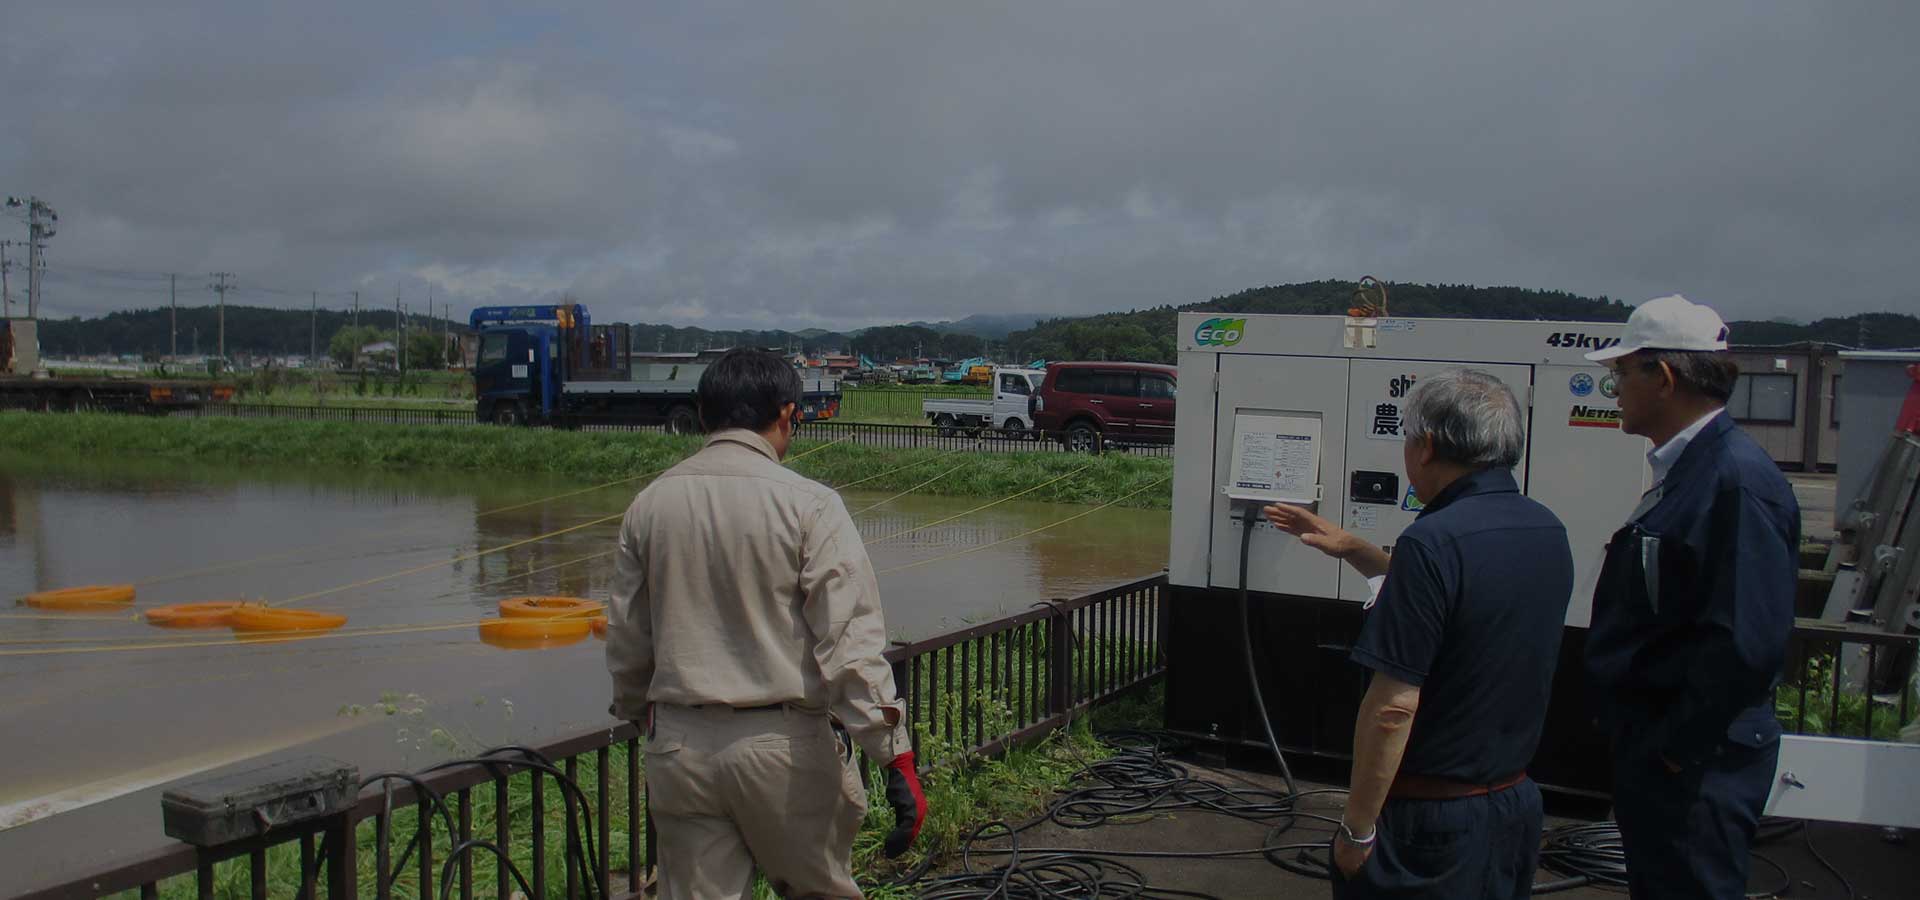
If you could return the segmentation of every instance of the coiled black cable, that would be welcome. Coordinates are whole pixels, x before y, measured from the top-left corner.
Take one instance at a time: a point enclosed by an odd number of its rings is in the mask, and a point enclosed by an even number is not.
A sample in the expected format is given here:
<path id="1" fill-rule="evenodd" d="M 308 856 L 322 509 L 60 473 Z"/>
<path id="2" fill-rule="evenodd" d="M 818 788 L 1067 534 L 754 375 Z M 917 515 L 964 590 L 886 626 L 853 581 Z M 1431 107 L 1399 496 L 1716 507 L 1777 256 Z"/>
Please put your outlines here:
<path id="1" fill-rule="evenodd" d="M 420 816 L 412 839 L 397 862 L 391 867 L 385 889 L 390 890 L 415 851 L 431 840 L 432 814 L 438 814 L 450 837 L 455 834 L 454 821 L 442 795 L 424 782 L 424 775 L 464 766 L 481 766 L 506 775 L 515 767 L 553 777 L 560 786 L 566 805 L 576 805 L 580 815 L 573 819 L 567 847 L 566 865 L 576 870 L 585 886 L 583 895 L 591 900 L 600 895 L 598 873 L 604 870 L 594 836 L 592 809 L 583 790 L 544 754 L 518 744 L 493 748 L 473 757 L 451 760 L 430 766 L 416 774 L 388 772 L 363 778 L 359 789 L 396 780 L 408 783 L 416 791 L 416 801 L 430 805 L 429 814 Z M 441 867 L 441 900 L 451 896 L 454 869 L 465 856 L 477 850 L 485 850 L 504 862 L 513 881 L 525 895 L 533 894 L 526 878 L 504 850 L 491 842 L 476 838 L 454 844 Z M 323 862 L 331 850 L 332 833 L 326 834 L 318 845 L 302 887 L 303 894 L 314 889 Z M 544 827 L 544 822 L 536 820 L 533 827 Z M 495 815 L 506 816 L 508 810 L 501 809 Z"/>

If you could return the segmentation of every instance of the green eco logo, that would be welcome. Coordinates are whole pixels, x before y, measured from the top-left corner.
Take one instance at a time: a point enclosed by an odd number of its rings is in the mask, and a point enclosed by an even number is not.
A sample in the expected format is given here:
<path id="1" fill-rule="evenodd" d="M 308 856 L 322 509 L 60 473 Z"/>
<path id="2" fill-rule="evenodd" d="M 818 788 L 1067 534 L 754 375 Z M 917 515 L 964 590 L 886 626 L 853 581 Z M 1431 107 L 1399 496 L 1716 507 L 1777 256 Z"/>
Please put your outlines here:
<path id="1" fill-rule="evenodd" d="M 1231 346 L 1237 344 L 1244 335 L 1246 322 L 1244 318 L 1231 319 L 1223 318 L 1214 318 L 1204 321 L 1195 331 L 1195 343 L 1201 346 Z"/>

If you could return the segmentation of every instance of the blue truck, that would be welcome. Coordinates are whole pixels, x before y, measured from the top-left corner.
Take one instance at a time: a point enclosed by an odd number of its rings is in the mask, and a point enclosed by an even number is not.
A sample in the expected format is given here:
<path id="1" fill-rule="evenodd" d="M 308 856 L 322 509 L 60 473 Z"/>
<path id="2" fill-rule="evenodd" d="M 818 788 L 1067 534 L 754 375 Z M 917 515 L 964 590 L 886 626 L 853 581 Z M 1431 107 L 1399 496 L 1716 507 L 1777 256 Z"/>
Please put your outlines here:
<path id="1" fill-rule="evenodd" d="M 474 373 L 477 420 L 504 425 L 551 425 L 570 428 L 595 425 L 664 425 L 681 434 L 701 431 L 694 395 L 702 371 L 721 351 L 681 354 L 634 354 L 631 348 L 630 329 L 626 324 L 593 325 L 584 304 L 479 307 L 471 312 L 470 324 L 480 340 Z M 803 379 L 802 420 L 830 419 L 838 415 L 840 396 L 836 379 Z"/>

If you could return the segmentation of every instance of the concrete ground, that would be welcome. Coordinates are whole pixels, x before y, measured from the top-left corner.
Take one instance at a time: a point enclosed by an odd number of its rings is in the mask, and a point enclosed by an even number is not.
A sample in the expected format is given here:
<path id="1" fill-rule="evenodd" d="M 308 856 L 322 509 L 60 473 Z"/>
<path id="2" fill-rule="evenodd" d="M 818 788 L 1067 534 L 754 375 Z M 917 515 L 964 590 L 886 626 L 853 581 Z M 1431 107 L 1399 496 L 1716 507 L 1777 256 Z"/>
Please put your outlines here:
<path id="1" fill-rule="evenodd" d="M 1048 822 L 1021 834 L 1019 843 L 1028 853 L 1047 848 L 1083 849 L 1093 853 L 1139 851 L 1189 853 L 1261 848 L 1268 826 L 1209 811 L 1179 811 L 1085 829 L 1067 828 Z M 1222 898 L 1329 898 L 1329 883 L 1283 870 L 1255 853 L 1235 859 L 1115 859 L 1140 871 L 1152 886 L 1195 892 Z M 1856 898 L 1887 900 L 1917 896 L 1916 880 L 1920 878 L 1920 834 L 1909 835 L 1903 845 L 1883 842 L 1878 829 L 1816 822 L 1810 834 L 1823 855 L 1851 879 Z M 1792 884 L 1784 896 L 1795 898 L 1846 898 L 1838 880 L 1818 865 L 1806 850 L 1804 834 L 1796 833 L 1758 848 L 1761 855 L 1786 867 Z M 1210 769 L 1183 758 L 1194 776 L 1220 784 L 1278 790 L 1284 786 L 1277 776 L 1236 769 Z M 1326 825 L 1303 822 L 1282 839 L 1288 843 L 1324 843 L 1330 834 Z M 1623 890 L 1583 887 L 1556 894 L 1573 900 L 1612 900 L 1625 895 Z M 1783 881 L 1778 871 L 1763 863 L 1754 864 L 1753 890 L 1777 890 Z M 1339 796 L 1305 802 L 1302 807 L 1337 815 Z M 1548 826 L 1580 821 L 1549 815 Z M 1556 876 L 1543 871 L 1536 879 L 1543 883 Z M 1007 846 L 1002 840 L 982 842 L 982 846 Z M 1302 782 L 1302 791 L 1319 787 Z M 1549 812 L 1557 805 L 1550 797 Z"/>
<path id="2" fill-rule="evenodd" d="M 1803 538 L 1810 540 L 1831 540 L 1836 532 L 1834 527 L 1837 484 L 1837 476 L 1832 473 L 1785 473 L 1793 489 L 1802 513 Z"/>

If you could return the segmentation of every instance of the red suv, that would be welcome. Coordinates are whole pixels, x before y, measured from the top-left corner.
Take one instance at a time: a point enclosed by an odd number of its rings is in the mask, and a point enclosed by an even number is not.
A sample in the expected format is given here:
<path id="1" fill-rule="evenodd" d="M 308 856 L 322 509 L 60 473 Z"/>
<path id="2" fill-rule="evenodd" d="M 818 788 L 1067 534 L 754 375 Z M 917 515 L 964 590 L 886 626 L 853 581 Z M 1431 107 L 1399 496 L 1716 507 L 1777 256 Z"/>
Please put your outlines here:
<path id="1" fill-rule="evenodd" d="M 1173 439 L 1177 370 L 1172 366 L 1125 362 L 1050 363 L 1042 385 L 1031 395 L 1028 407 L 1033 428 L 1052 436 L 1074 451 L 1097 452 L 1105 444 L 1171 443 Z"/>

